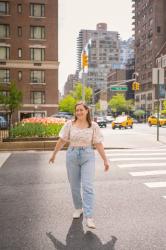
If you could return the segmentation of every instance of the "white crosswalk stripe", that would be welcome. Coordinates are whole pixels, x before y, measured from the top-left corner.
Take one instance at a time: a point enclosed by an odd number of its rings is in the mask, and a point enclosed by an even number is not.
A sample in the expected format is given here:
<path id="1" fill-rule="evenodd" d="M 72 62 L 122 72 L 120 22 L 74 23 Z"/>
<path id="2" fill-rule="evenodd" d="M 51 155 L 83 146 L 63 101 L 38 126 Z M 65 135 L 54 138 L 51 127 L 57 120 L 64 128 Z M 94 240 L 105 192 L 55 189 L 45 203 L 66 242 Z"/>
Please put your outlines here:
<path id="1" fill-rule="evenodd" d="M 166 187 L 166 182 L 151 182 L 147 183 L 144 183 L 147 187 L 154 188 L 160 187 L 158 188 L 162 187 Z"/>
<path id="2" fill-rule="evenodd" d="M 118 167 L 121 168 L 133 168 L 131 167 L 137 168 L 142 167 L 140 168 L 145 167 L 161 167 L 161 166 L 165 167 L 166 165 L 165 160 L 164 162 L 160 162 L 152 163 L 153 162 L 149 163 L 138 163 L 124 164 L 118 164 Z"/>
<path id="3" fill-rule="evenodd" d="M 155 170 L 153 171 L 144 171 L 134 172 L 130 172 L 129 171 L 130 175 L 135 176 L 147 176 L 162 175 L 166 175 L 166 170 Z"/>
<path id="4" fill-rule="evenodd" d="M 135 160 L 142 161 L 154 160 L 152 161 L 156 160 L 154 161 L 158 160 L 156 161 L 163 159 L 161 160 L 166 160 L 166 157 L 161 158 L 159 157 L 148 157 L 148 154 L 147 157 L 140 157 L 142 158 L 137 157 L 133 158 L 135 157 L 131 157 L 127 158 L 128 157 L 120 158 L 113 158 L 109 159 L 113 162 L 118 161 L 137 161 Z"/>
<path id="5" fill-rule="evenodd" d="M 12 153 L 0 153 L 0 169 L 2 167 L 5 162 L 9 157 L 11 154 Z"/>
<path id="6" fill-rule="evenodd" d="M 110 150 L 106 151 L 107 157 L 109 158 L 110 162 L 115 164 L 117 166 L 122 169 L 126 169 L 128 171 L 129 175 L 133 177 L 134 178 L 139 178 L 143 177 L 143 183 L 146 187 L 156 189 L 156 188 L 160 188 L 166 192 L 166 147 L 162 147 L 164 148 L 148 149 L 127 149 L 123 150 L 123 149 Z M 166 198 L 165 193 L 161 193 L 161 195 L 165 200 Z M 154 183 L 154 176 L 156 176 L 157 180 L 160 180 L 155 182 Z M 146 176 L 148 178 L 148 182 L 145 181 Z M 138 171 L 134 171 L 139 168 L 142 170 Z M 149 179 L 152 177 L 153 179 Z M 133 169 L 133 171 L 130 170 Z"/>

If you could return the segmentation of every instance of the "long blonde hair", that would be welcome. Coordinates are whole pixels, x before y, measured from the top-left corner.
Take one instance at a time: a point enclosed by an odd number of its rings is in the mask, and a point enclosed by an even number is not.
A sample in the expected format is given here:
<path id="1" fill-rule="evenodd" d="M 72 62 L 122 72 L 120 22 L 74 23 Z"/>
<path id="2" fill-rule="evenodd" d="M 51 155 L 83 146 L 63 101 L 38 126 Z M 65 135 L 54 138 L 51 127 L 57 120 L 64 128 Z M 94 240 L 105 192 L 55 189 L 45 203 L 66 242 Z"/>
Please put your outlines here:
<path id="1" fill-rule="evenodd" d="M 92 126 L 92 122 L 89 108 L 83 101 L 79 101 L 81 102 L 77 102 L 75 106 L 75 110 L 76 112 L 76 107 L 79 105 L 83 105 L 86 110 L 88 110 L 88 112 L 86 118 L 87 121 L 90 128 Z M 76 122 L 77 118 L 75 114 L 74 122 Z"/>

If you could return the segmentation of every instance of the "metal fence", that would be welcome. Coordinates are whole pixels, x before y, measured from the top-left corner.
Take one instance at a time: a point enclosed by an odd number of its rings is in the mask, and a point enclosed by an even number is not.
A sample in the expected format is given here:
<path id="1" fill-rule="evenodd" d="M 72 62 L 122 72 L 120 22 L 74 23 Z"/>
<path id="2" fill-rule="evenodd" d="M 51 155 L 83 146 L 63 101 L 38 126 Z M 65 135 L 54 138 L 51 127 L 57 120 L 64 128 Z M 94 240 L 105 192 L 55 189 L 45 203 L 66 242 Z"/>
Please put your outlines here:
<path id="1" fill-rule="evenodd" d="M 2 140 L 9 137 L 9 130 L 7 129 L 0 129 L 0 141 L 4 141 Z"/>

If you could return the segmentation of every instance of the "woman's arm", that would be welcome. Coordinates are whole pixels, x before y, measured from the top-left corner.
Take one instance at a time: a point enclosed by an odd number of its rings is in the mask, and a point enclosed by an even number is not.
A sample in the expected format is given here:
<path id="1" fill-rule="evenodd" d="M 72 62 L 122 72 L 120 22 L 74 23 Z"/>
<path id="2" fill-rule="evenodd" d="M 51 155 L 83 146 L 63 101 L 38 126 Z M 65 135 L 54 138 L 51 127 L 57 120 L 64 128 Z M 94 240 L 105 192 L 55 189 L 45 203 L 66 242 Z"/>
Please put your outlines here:
<path id="1" fill-rule="evenodd" d="M 102 143 L 97 143 L 93 145 L 95 146 L 97 150 L 104 162 L 105 170 L 105 171 L 109 171 L 108 170 L 110 166 L 109 162 L 105 154 L 104 148 Z"/>
<path id="2" fill-rule="evenodd" d="M 60 151 L 66 143 L 66 141 L 60 138 L 59 139 L 57 142 L 51 157 L 49 161 L 49 163 L 54 163 L 55 157 L 59 150 Z"/>

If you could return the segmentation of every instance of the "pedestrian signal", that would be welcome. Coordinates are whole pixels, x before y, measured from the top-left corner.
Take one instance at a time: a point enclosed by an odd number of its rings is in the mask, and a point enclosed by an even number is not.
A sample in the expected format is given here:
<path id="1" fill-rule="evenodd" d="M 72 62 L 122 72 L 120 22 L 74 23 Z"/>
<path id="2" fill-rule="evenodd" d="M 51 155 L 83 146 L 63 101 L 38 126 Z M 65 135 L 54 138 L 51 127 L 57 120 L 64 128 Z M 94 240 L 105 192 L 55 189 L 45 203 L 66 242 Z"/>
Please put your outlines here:
<path id="1" fill-rule="evenodd" d="M 82 55 L 82 64 L 83 68 L 88 67 L 88 56 L 85 51 L 84 51 Z"/>

